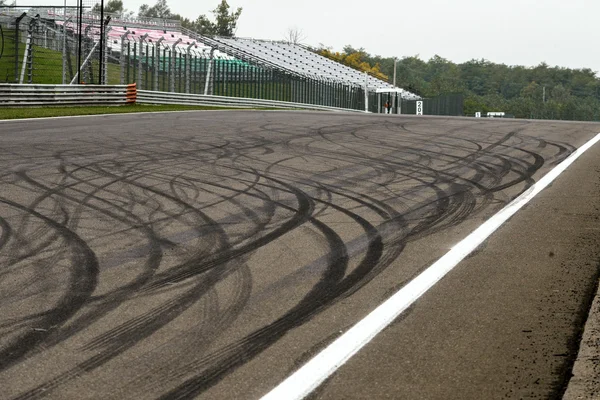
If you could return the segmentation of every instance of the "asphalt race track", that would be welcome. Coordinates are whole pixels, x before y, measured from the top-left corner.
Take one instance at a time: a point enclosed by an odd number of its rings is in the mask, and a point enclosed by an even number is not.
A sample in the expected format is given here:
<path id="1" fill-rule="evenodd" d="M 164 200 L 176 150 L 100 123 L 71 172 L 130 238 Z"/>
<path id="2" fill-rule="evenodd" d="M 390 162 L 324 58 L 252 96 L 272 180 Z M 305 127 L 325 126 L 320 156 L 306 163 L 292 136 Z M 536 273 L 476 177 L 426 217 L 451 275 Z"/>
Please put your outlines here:
<path id="1" fill-rule="evenodd" d="M 258 399 L 509 202 L 600 131 L 600 124 L 290 112 L 235 111 L 111 116 L 0 122 L 0 399 L 146 399 L 157 398 Z M 403 398 L 428 399 L 557 398 L 565 387 L 598 275 L 600 255 L 600 149 L 595 147 L 583 156 L 552 185 L 319 388 L 311 397 L 332 399 Z"/>

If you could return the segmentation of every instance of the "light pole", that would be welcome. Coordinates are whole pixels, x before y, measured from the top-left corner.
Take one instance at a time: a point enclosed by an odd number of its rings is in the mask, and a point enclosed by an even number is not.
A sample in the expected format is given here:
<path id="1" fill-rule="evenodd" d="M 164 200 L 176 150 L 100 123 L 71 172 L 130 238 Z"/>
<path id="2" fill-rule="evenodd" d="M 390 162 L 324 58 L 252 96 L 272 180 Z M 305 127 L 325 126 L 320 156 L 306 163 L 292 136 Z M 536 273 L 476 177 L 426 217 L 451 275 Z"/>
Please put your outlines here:
<path id="1" fill-rule="evenodd" d="M 83 35 L 82 29 L 83 7 L 83 0 L 78 0 L 78 30 L 77 28 L 78 35 L 78 40 L 77 63 L 78 84 L 81 83 L 81 78 L 80 73 L 81 69 L 82 43 L 82 33 Z"/>
<path id="2" fill-rule="evenodd" d="M 100 7 L 100 42 L 99 65 L 99 80 L 98 84 L 102 85 L 103 81 L 103 76 L 104 68 L 103 64 L 104 58 L 104 32 L 105 28 L 104 17 L 104 0 L 101 0 Z"/>
<path id="3" fill-rule="evenodd" d="M 394 57 L 394 62 L 393 79 L 393 86 L 396 87 L 396 77 L 397 63 L 397 59 L 398 58 Z"/>

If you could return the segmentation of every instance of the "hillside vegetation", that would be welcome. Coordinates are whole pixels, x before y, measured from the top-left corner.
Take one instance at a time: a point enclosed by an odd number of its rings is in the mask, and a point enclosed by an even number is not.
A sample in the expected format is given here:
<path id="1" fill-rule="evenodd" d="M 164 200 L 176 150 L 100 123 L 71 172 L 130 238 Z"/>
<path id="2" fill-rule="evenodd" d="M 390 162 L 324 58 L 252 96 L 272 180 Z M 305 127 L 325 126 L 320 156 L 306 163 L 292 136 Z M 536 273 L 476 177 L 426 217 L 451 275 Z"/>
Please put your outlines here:
<path id="1" fill-rule="evenodd" d="M 465 95 L 465 115 L 472 115 L 476 112 L 502 111 L 520 118 L 533 118 L 596 121 L 600 120 L 600 80 L 592 69 L 573 69 L 558 67 L 552 67 L 544 63 L 534 67 L 514 66 L 493 63 L 486 60 L 473 60 L 460 64 L 454 63 L 437 55 L 426 62 L 417 56 L 400 58 L 397 63 L 397 85 L 425 97 L 433 97 L 444 94 L 459 93 Z M 351 46 L 346 46 L 343 53 L 348 55 L 360 52 L 362 61 L 370 65 L 378 65 L 380 72 L 392 78 L 394 59 L 370 55 L 363 49 L 356 49 Z"/>

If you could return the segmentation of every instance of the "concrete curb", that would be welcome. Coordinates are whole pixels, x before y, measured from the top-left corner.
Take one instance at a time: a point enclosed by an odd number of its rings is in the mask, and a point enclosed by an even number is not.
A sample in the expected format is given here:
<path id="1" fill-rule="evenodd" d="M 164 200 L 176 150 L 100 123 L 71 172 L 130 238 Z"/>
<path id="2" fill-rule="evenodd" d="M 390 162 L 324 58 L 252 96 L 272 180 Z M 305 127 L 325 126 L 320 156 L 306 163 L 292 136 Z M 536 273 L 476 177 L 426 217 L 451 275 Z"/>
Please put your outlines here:
<path id="1" fill-rule="evenodd" d="M 562 400 L 600 399 L 600 290 L 594 300 L 588 316 L 580 346 L 579 352 L 573 368 L 573 374 Z"/>

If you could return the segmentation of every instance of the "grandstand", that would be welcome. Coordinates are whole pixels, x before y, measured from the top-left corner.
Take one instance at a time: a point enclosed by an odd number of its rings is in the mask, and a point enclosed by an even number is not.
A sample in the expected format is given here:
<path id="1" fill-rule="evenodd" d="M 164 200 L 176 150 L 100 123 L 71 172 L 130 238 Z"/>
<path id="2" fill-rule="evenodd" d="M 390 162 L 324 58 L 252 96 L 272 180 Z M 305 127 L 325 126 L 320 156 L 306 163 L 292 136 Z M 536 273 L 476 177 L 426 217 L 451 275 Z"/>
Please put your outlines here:
<path id="1" fill-rule="evenodd" d="M 359 71 L 329 59 L 309 50 L 303 46 L 285 42 L 239 38 L 222 38 L 218 37 L 208 38 L 198 36 L 198 40 L 225 53 L 238 57 L 242 57 L 250 55 L 254 58 L 266 62 L 279 68 L 290 70 L 294 73 L 311 77 L 316 77 L 361 86 L 365 86 L 365 74 Z M 399 90 L 403 98 L 417 100 L 417 96 L 405 90 L 396 87 L 386 82 L 368 75 L 366 85 L 369 91 L 376 92 L 386 92 L 386 88 L 391 94 Z"/>
<path id="2" fill-rule="evenodd" d="M 229 95 L 233 92 L 243 96 L 251 90 L 245 87 L 233 90 L 227 86 L 236 78 L 241 85 L 253 84 L 257 85 L 255 96 L 262 96 L 267 89 L 263 86 L 272 80 L 271 85 L 279 85 L 294 93 L 286 97 L 293 101 L 323 102 L 344 107 L 351 103 L 353 107 L 367 107 L 381 102 L 382 96 L 394 100 L 416 100 L 418 96 L 384 81 L 324 57 L 303 46 L 285 42 L 242 38 L 216 37 L 206 37 L 183 28 L 178 21 L 110 15 L 111 19 L 106 32 L 106 49 L 107 64 L 111 64 L 120 69 L 120 82 L 114 82 L 114 73 L 106 72 L 113 83 L 132 83 L 136 81 L 138 85 L 149 89 L 211 94 L 213 85 L 222 84 L 220 95 Z M 71 64 L 70 55 L 78 39 L 78 16 L 74 9 L 48 8 L 27 9 L 28 14 L 38 19 L 37 30 L 46 30 L 31 42 L 46 47 L 41 38 L 53 37 L 53 49 L 63 52 L 63 57 Z M 92 82 L 94 77 L 92 65 L 101 53 L 97 47 L 100 37 L 100 15 L 93 12 L 86 12 L 81 22 L 82 34 L 85 40 L 83 57 L 87 63 L 86 82 Z M 24 10 L 9 9 L 10 13 L 15 16 Z M 76 78 L 71 67 L 67 81 Z M 369 97 L 362 95 L 363 100 L 359 100 L 366 87 Z M 24 31 L 20 38 L 28 37 Z M 380 107 L 372 111 L 380 112 Z"/>
<path id="3" fill-rule="evenodd" d="M 315 79 L 321 79 L 364 87 L 366 74 L 317 54 L 303 46 L 285 42 L 242 38 L 206 37 L 171 23 L 169 27 L 163 27 L 149 26 L 138 20 L 131 24 L 117 20 L 117 24 L 111 22 L 111 28 L 108 34 L 111 44 L 111 49 L 120 51 L 120 41 L 127 33 L 135 42 L 143 38 L 150 43 L 156 43 L 160 40 L 163 45 L 169 46 L 178 45 L 186 47 L 191 45 L 205 56 L 209 56 L 211 50 L 216 49 L 214 56 L 221 59 L 230 59 L 234 58 L 264 66 L 274 68 L 294 74 Z M 371 76 L 367 76 L 366 85 L 369 91 L 376 92 L 384 92 L 388 88 L 390 93 L 400 93 L 402 98 L 412 100 L 420 98 L 405 90 L 396 87 L 386 82 Z M 124 26 L 117 25 L 120 21 Z"/>

